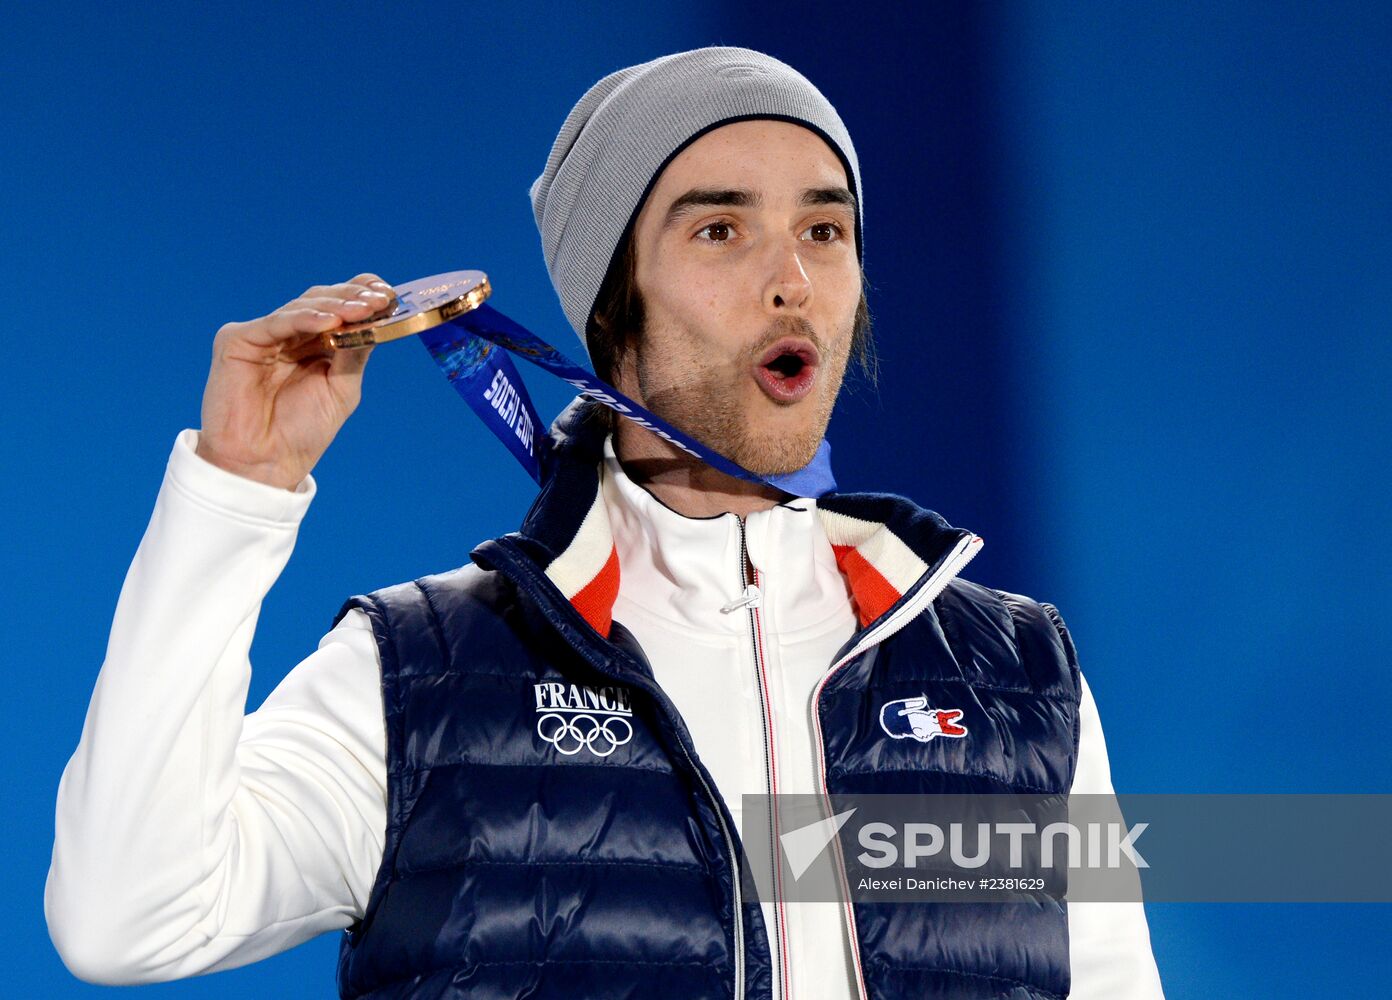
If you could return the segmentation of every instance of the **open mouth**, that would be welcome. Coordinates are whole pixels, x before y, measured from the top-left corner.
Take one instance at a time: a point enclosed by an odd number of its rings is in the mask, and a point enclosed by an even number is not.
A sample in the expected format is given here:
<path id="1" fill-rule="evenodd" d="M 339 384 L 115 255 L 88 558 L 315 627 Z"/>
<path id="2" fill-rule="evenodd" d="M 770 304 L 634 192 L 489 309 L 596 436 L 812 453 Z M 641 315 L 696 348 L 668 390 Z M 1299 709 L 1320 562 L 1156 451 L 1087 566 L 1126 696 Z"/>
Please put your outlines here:
<path id="1" fill-rule="evenodd" d="M 764 355 L 754 369 L 756 379 L 765 393 L 778 403 L 793 403 L 803 398 L 811 391 L 819 361 L 818 353 L 812 344 L 804 339 L 788 337 L 776 342 Z"/>

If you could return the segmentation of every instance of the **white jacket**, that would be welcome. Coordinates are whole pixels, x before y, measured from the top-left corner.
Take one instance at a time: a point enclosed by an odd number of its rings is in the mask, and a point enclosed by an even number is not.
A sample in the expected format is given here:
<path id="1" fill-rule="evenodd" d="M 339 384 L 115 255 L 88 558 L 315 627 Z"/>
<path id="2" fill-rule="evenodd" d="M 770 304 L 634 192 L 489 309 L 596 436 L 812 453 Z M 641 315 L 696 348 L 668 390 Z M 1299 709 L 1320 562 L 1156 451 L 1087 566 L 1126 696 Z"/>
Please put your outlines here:
<path id="1" fill-rule="evenodd" d="M 312 476 L 288 492 L 217 469 L 194 454 L 198 432 L 185 429 L 176 440 L 150 523 L 125 581 L 79 745 L 59 784 L 54 851 L 44 899 L 50 934 L 69 970 L 85 980 L 115 984 L 156 982 L 247 964 L 360 919 L 382 857 L 385 825 L 385 747 L 377 646 L 363 613 L 352 611 L 287 675 L 257 711 L 244 715 L 250 675 L 249 651 L 261 602 L 283 569 L 316 488 Z M 749 556 L 760 575 L 773 761 L 765 753 L 764 722 L 745 616 L 720 611 L 739 596 L 739 523 L 735 515 L 691 519 L 673 512 L 625 476 L 608 442 L 603 491 L 623 572 L 613 617 L 632 630 L 692 734 L 693 742 L 739 825 L 741 794 L 764 794 L 769 765 L 777 769 L 780 792 L 815 792 L 815 757 L 806 721 L 812 690 L 856 624 L 847 589 L 809 499 L 777 506 L 744 519 Z M 1074 999 L 1153 1000 L 1162 996 L 1142 904 L 1072 902 L 1068 909 Z M 835 903 L 763 904 L 771 942 L 777 926 L 787 937 L 789 997 L 803 1000 L 855 998 L 843 909 Z M 1075 792 L 1111 793 L 1109 766 L 1097 708 L 1084 680 Z"/>

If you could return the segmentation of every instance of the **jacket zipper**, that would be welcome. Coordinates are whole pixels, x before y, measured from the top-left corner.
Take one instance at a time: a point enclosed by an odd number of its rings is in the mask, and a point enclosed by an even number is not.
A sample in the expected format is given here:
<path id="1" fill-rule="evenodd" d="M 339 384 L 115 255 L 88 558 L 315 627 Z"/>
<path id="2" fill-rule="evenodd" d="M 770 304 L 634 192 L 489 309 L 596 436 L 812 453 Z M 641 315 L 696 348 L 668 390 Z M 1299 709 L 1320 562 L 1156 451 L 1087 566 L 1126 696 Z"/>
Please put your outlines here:
<path id="1" fill-rule="evenodd" d="M 833 808 L 827 788 L 825 750 L 820 722 L 819 704 L 821 694 L 827 682 L 847 663 L 871 647 L 885 640 L 906 626 L 929 605 L 980 550 L 982 538 L 969 534 L 963 536 L 937 570 L 921 587 L 912 599 L 871 630 L 848 652 L 836 660 L 815 688 L 810 709 L 816 740 L 816 755 L 822 798 L 828 815 L 832 814 Z M 861 958 L 853 904 L 850 897 L 839 836 L 833 836 L 832 841 L 837 861 L 837 868 L 845 901 L 847 924 L 860 1000 L 869 1000 Z"/>
<path id="2" fill-rule="evenodd" d="M 739 563 L 739 580 L 742 590 L 742 597 L 730 603 L 727 608 L 747 607 L 749 614 L 749 636 L 754 657 L 755 675 L 760 702 L 766 773 L 766 792 L 770 806 L 770 849 L 774 894 L 774 935 L 772 953 L 774 978 L 776 983 L 775 997 L 787 1000 L 790 993 L 790 972 L 786 958 L 786 935 L 784 925 L 778 847 L 777 801 L 775 779 L 776 764 L 772 730 L 772 708 L 766 695 L 768 682 L 761 640 L 761 625 L 759 611 L 762 596 L 757 568 L 750 580 L 745 518 L 737 515 L 740 542 Z"/>

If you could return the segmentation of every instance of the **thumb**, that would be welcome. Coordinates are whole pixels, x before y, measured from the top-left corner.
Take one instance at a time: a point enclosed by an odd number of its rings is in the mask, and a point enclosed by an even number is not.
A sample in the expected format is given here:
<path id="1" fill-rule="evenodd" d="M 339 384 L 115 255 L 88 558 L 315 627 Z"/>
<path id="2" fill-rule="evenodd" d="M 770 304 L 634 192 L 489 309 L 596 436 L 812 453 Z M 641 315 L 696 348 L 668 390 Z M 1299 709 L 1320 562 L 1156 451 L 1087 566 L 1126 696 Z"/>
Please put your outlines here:
<path id="1" fill-rule="evenodd" d="M 343 348 L 335 350 L 330 357 L 329 376 L 361 377 L 370 356 L 376 345 L 370 345 L 362 348 Z"/>

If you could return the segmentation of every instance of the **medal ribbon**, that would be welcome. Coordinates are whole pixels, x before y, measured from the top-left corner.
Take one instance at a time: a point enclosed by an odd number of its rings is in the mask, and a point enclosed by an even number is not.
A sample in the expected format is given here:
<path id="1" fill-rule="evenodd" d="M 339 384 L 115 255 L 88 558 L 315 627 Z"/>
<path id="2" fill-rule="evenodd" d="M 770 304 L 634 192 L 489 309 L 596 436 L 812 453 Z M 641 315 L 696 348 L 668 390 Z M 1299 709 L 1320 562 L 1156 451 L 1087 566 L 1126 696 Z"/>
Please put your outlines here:
<path id="1" fill-rule="evenodd" d="M 556 375 L 593 400 L 642 425 L 676 447 L 726 474 L 773 486 L 793 495 L 816 498 L 836 488 L 830 465 L 830 444 L 823 438 L 812 461 L 802 469 L 786 474 L 763 476 L 750 472 L 675 428 L 601 380 L 520 325 L 485 303 L 420 334 L 421 341 L 458 393 L 539 484 L 549 476 L 552 459 L 551 440 L 508 353 L 515 354 Z"/>

